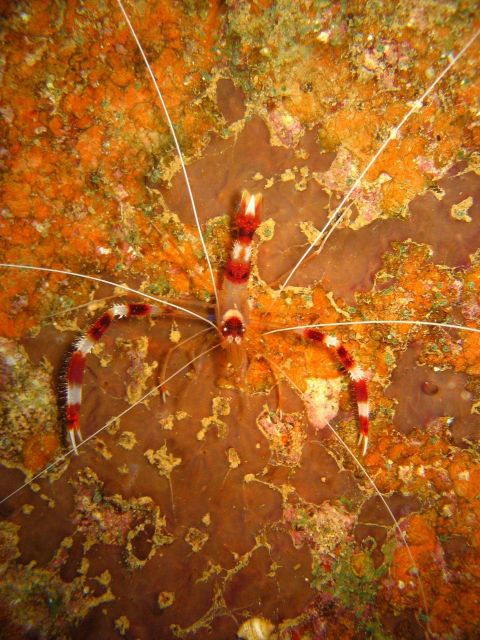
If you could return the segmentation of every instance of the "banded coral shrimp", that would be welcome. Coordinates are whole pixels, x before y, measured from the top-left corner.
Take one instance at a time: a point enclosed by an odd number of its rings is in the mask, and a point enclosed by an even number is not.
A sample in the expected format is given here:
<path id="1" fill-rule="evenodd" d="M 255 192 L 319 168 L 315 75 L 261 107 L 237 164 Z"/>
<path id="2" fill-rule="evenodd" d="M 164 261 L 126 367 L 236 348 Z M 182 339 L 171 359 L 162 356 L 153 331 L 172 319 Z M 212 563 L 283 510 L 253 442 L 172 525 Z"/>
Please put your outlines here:
<path id="1" fill-rule="evenodd" d="M 140 406 L 115 445 L 108 435 L 40 489 L 8 504 L 10 519 L 2 530 L 7 565 L 1 596 L 9 604 L 13 587 L 17 618 L 47 636 L 76 635 L 148 637 L 153 633 L 206 637 L 230 637 L 236 628 L 235 618 L 262 614 L 278 622 L 295 617 L 280 632 L 286 637 L 333 635 L 356 637 L 382 631 L 400 638 L 424 634 L 409 612 L 425 613 L 405 550 L 380 504 L 343 450 L 306 425 L 308 440 L 303 440 L 299 415 L 292 407 L 288 421 L 250 406 L 247 411 L 222 392 L 206 393 L 206 361 L 183 396 L 174 385 L 170 390 L 173 404 Z M 252 115 L 252 102 L 283 144 L 293 143 L 304 122 L 311 124 L 308 101 L 321 108 L 323 81 L 335 97 L 319 131 L 304 135 L 295 150 L 272 147 L 264 125 L 258 117 L 246 122 L 240 107 L 227 101 L 228 79 L 188 77 L 186 83 L 201 88 L 193 103 L 195 136 L 180 105 L 178 117 L 184 151 L 201 158 L 189 165 L 194 190 L 210 217 L 225 213 L 231 192 L 267 185 L 265 218 L 277 221 L 274 238 L 259 249 L 258 274 L 270 282 L 294 261 L 290 245 L 302 242 L 288 217 L 295 211 L 295 222 L 316 221 L 328 201 L 316 180 L 332 189 L 333 176 L 338 190 L 356 170 L 355 154 L 371 157 L 374 134 L 358 148 L 353 133 L 344 127 L 345 144 L 337 149 L 336 130 L 348 112 L 375 131 L 390 116 L 387 90 L 364 121 L 359 106 L 371 87 L 385 86 L 401 96 L 398 111 L 418 95 L 410 74 L 438 70 L 442 54 L 455 48 L 446 29 L 461 43 L 476 30 L 466 6 L 458 15 L 443 4 L 433 18 L 411 8 L 410 54 L 398 34 L 398 18 L 406 18 L 404 4 L 387 17 L 391 41 L 368 5 L 356 15 L 342 13 L 340 5 L 326 6 L 313 32 L 301 33 L 302 21 L 289 25 L 301 35 L 296 55 L 281 2 L 270 13 L 253 4 L 249 22 L 242 13 L 251 6 L 242 2 L 220 17 L 212 4 L 187 24 L 169 20 L 183 5 L 149 5 L 139 35 L 160 66 L 185 64 L 195 57 L 215 71 L 192 25 L 214 26 L 226 38 L 222 53 L 237 57 L 229 72 L 246 93 L 247 114 Z M 31 143 L 18 149 L 5 203 L 15 214 L 4 261 L 44 262 L 73 270 L 111 273 L 115 256 L 128 283 L 150 275 L 154 293 L 186 293 L 187 271 L 199 298 L 209 283 L 188 254 L 191 231 L 171 213 L 187 209 L 174 166 L 159 161 L 166 145 L 138 55 L 109 10 L 88 4 L 47 16 L 37 4 L 11 18 L 22 42 L 21 69 L 25 90 L 34 90 L 35 100 L 22 97 L 22 107 L 36 122 L 24 121 L 17 102 L 3 113 Z M 403 333 L 390 327 L 371 336 L 359 328 L 341 335 L 365 368 L 373 372 L 374 442 L 365 462 L 405 530 L 427 591 L 431 629 L 438 635 L 475 633 L 473 609 L 477 585 L 473 576 L 457 570 L 461 563 L 476 564 L 475 501 L 476 445 L 460 446 L 469 426 L 464 416 L 476 399 L 475 374 L 474 343 L 440 331 Z M 338 281 L 334 272 L 346 247 L 368 245 L 377 257 L 395 235 L 434 243 L 427 230 L 382 219 L 356 231 L 339 231 L 316 261 L 312 260 L 284 296 L 282 311 L 301 297 L 300 323 L 356 315 L 378 318 L 382 312 L 399 318 L 398 297 L 410 294 L 411 308 L 423 317 L 476 319 L 476 267 L 451 269 L 473 251 L 476 238 L 463 231 L 465 250 L 458 257 L 437 244 L 433 262 L 425 248 L 405 241 L 390 252 L 371 292 L 368 277 L 380 264 L 368 267 L 358 252 L 353 276 L 346 267 Z M 22 409 L 8 450 L 35 468 L 58 432 L 50 428 L 55 407 L 47 362 L 59 362 L 72 337 L 48 327 L 24 341 L 35 368 L 16 351 L 5 359 L 6 375 L 15 357 L 33 378 L 31 409 L 23 386 Z M 112 330 L 109 354 L 117 338 L 125 360 L 118 353 L 105 371 L 91 358 L 84 419 L 92 430 L 120 411 L 124 370 L 132 368 L 129 383 L 145 377 L 152 362 L 142 360 L 142 343 L 125 343 L 147 332 L 133 322 Z M 430 123 L 422 120 L 405 131 L 400 150 L 412 147 L 417 155 L 438 127 L 447 130 L 452 150 L 473 149 L 475 128 L 468 129 L 469 106 L 477 107 L 459 80 L 465 77 L 475 89 L 477 47 L 430 106 Z M 8 271 L 10 322 L 4 329 L 18 332 L 40 306 L 40 316 L 90 300 L 81 283 L 19 279 L 27 300 Z M 370 191 L 357 193 L 357 209 L 366 217 L 378 215 L 378 188 L 390 195 L 390 210 L 401 211 L 399 184 L 409 184 L 408 200 L 422 185 L 423 170 L 435 175 L 432 153 L 444 169 L 453 154 L 438 142 L 412 169 L 412 163 L 390 156 Z M 455 370 L 426 375 L 424 400 L 444 399 L 448 387 L 457 407 L 425 407 L 437 421 L 403 408 L 393 417 L 403 359 Z M 345 105 L 333 89 L 341 84 L 309 73 L 304 51 L 313 44 L 325 54 L 325 69 L 342 79 L 341 50 L 359 75 L 348 76 L 355 99 Z M 234 143 L 217 139 L 203 147 L 202 127 L 226 125 L 217 112 L 218 103 L 240 131 Z M 356 423 L 345 386 L 341 400 L 346 415 L 335 425 L 354 444 Z M 281 342 L 265 337 L 267 355 L 291 355 L 295 340 Z M 215 252 L 221 252 L 225 221 L 212 220 L 208 235 Z M 444 235 L 474 226 L 440 213 Z M 276 67 L 270 58 L 282 33 L 288 54 Z M 273 303 L 258 277 L 252 284 L 253 299 Z M 42 429 L 23 440 L 21 428 L 34 414 Z M 164 325 L 148 332 L 152 359 L 161 359 L 152 343 L 166 334 Z M 5 470 L 1 481 L 7 492 L 19 485 L 19 473 Z M 57 258 L 49 253 L 59 226 L 65 247 Z M 449 203 L 449 181 L 435 183 L 429 187 Z M 271 370 L 259 367 L 257 385 L 271 387 Z M 174 102 L 182 88 L 164 78 L 168 97 Z M 35 233 L 36 260 L 27 255 L 26 235 Z M 302 66 L 302 87 L 290 79 L 292 63 Z M 244 59 L 260 73 L 246 85 Z M 322 377 L 338 376 L 327 353 Z M 86 327 L 90 321 L 75 311 L 70 326 Z M 57 215 L 55 205 L 75 197 L 75 205 Z M 167 261 L 177 266 L 173 279 L 158 269 Z M 327 288 L 307 288 L 322 270 Z M 309 373 L 319 360 L 303 345 Z M 251 47 L 259 32 L 269 35 L 269 45 Z M 184 53 L 176 46 L 175 29 L 184 29 Z M 334 162 L 318 155 L 318 149 L 338 150 Z M 343 42 L 353 25 L 364 38 Z M 159 452 L 158 473 L 144 454 Z M 77 161 L 89 169 L 88 181 L 74 170 Z M 160 189 L 159 180 L 172 174 L 173 187 Z M 474 193 L 461 174 L 455 187 Z M 219 167 L 235 167 L 228 183 Z M 419 67 L 414 43 L 427 55 Z M 429 286 L 418 291 L 419 269 Z M 272 95 L 268 70 L 281 95 Z M 170 505 L 170 487 L 177 507 L 174 520 Z M 64 87 L 51 75 L 58 65 Z M 288 264 L 271 263 L 277 251 Z M 162 197 L 166 205 L 158 214 L 154 206 Z M 416 344 L 401 357 L 404 347 L 416 337 Z M 266 224 L 261 237 L 266 239 L 273 225 Z M 45 103 L 29 114 L 39 96 Z M 454 588 L 456 608 L 447 607 Z M 385 388 L 391 376 L 397 393 Z M 461 389 L 473 397 L 455 399 Z M 467 138 L 456 138 L 459 123 Z M 192 485 L 202 499 L 191 500 Z M 148 173 L 147 190 L 138 184 Z M 357 303 L 350 289 L 362 292 Z M 177 320 L 183 336 L 189 328 Z M 103 219 L 102 207 L 115 222 Z M 39 388 L 48 402 L 37 400 Z M 181 566 L 188 551 L 189 567 Z"/>

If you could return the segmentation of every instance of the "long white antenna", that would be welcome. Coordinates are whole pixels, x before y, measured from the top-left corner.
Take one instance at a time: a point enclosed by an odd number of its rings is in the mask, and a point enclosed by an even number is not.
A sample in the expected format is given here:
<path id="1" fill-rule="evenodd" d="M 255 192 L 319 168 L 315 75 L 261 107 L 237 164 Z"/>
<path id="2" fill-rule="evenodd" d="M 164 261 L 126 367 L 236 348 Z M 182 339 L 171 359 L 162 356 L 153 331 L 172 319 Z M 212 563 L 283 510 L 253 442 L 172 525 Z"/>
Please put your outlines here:
<path id="1" fill-rule="evenodd" d="M 27 265 L 7 263 L 0 263 L 0 268 L 12 268 L 53 273 L 81 278 L 91 281 L 109 285 L 129 292 L 154 301 L 163 305 L 173 308 L 193 317 L 209 324 L 216 329 L 218 328 L 212 321 L 186 308 L 171 302 L 163 300 L 144 292 L 132 288 L 126 285 L 121 284 L 101 278 L 84 274 L 65 270 Z"/>
<path id="2" fill-rule="evenodd" d="M 331 424 L 327 421 L 327 425 L 344 448 L 351 457 L 372 486 L 376 495 L 380 498 L 393 522 L 395 527 L 399 534 L 403 544 L 405 546 L 413 567 L 416 571 L 420 591 L 425 611 L 428 612 L 428 606 L 424 588 L 418 568 L 405 536 L 394 514 L 370 474 L 355 454 Z M 285 371 L 273 361 L 272 363 L 290 383 L 297 392 L 302 399 L 304 394 L 301 390 Z"/>
<path id="3" fill-rule="evenodd" d="M 353 184 L 342 199 L 329 220 L 325 224 L 297 262 L 279 289 L 279 293 L 282 292 L 298 269 L 323 236 L 326 230 L 331 226 L 330 230 L 324 239 L 319 250 L 321 250 L 328 239 L 345 215 L 346 211 L 343 211 L 339 216 L 338 214 L 370 169 L 392 140 L 396 139 L 400 130 L 411 116 L 422 107 L 424 101 L 436 86 L 471 46 L 480 34 L 480 28 L 471 37 L 462 48 L 456 56 L 452 55 L 449 58 L 449 63 L 419 98 L 415 101 L 396 127 L 391 130 L 389 135 L 369 161 Z"/>
<path id="4" fill-rule="evenodd" d="M 218 296 L 215 279 L 212 266 L 204 239 L 195 202 L 192 191 L 183 156 L 170 115 L 155 75 L 142 46 L 128 15 L 121 0 L 116 0 L 125 20 L 144 62 L 160 102 L 171 133 L 181 166 L 185 181 L 196 225 L 199 233 L 200 240 L 207 262 L 209 270 L 218 311 Z"/>
<path id="5" fill-rule="evenodd" d="M 141 397 L 140 399 L 116 416 L 107 421 L 103 426 L 77 444 L 77 450 L 85 445 L 86 443 L 94 438 L 118 420 L 152 395 L 164 385 L 187 368 L 194 362 L 220 346 L 220 344 L 216 344 L 193 358 L 188 362 Z M 36 480 L 41 477 L 68 457 L 75 453 L 75 448 L 73 447 L 60 456 L 42 470 L 9 494 L 0 500 L 1 504 L 18 493 Z"/>
<path id="6" fill-rule="evenodd" d="M 477 333 L 480 333 L 480 329 L 478 328 L 450 323 L 442 323 L 429 321 L 415 320 L 393 320 L 387 319 L 385 320 L 346 321 L 327 323 L 317 323 L 313 324 L 284 327 L 270 330 L 263 333 L 262 335 L 266 335 L 297 330 L 300 329 L 332 327 L 359 325 L 418 325 L 455 329 Z"/>
<path id="7" fill-rule="evenodd" d="M 355 454 L 333 426 L 327 421 L 327 425 L 330 429 L 336 438 L 350 455 L 356 464 L 367 479 L 382 502 L 393 522 L 407 551 L 409 557 L 412 564 L 413 569 L 415 569 L 418 580 L 418 584 L 422 599 L 425 612 L 428 613 L 428 605 L 423 584 L 415 559 L 409 546 L 403 531 L 393 512 L 371 476 Z"/>

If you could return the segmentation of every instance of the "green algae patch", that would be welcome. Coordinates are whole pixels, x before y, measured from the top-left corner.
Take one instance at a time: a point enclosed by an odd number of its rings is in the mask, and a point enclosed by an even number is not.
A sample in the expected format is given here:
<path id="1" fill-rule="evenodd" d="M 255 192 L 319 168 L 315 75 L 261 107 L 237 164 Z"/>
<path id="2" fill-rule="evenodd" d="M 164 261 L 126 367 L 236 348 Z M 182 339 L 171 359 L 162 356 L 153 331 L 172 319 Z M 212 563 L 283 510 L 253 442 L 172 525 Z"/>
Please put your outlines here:
<path id="1" fill-rule="evenodd" d="M 450 213 L 453 219 L 461 221 L 466 222 L 471 222 L 472 218 L 468 213 L 473 205 L 473 198 L 470 196 L 460 202 L 456 204 L 452 205 Z"/>
<path id="2" fill-rule="evenodd" d="M 63 566 L 67 558 L 66 550 L 69 546 L 69 542 L 66 538 L 45 568 L 36 567 L 34 562 L 25 565 L 15 562 L 20 556 L 18 531 L 19 527 L 7 523 L 0 523 L 0 603 L 8 609 L 15 608 L 16 618 L 24 628 L 34 628 L 45 637 L 66 640 L 70 637 L 70 629 L 87 615 L 91 610 L 115 599 L 108 585 L 101 576 L 92 577 L 103 587 L 101 594 L 90 585 L 92 578 L 87 578 L 85 573 L 79 575 L 69 582 L 63 581 L 57 572 L 58 568 Z"/>
<path id="3" fill-rule="evenodd" d="M 57 406 L 52 381 L 52 367 L 45 358 L 37 366 L 33 366 L 24 348 L 5 338 L 0 338 L 0 353 L 1 369 L 0 400 L 2 407 L 0 414 L 0 457 L 4 465 L 11 468 L 20 468 L 28 475 L 44 468 L 58 451 L 60 444 L 59 426 L 57 420 Z"/>
<path id="4" fill-rule="evenodd" d="M 83 548 L 85 553 L 98 544 L 117 546 L 124 550 L 125 564 L 132 569 L 137 569 L 153 558 L 161 546 L 172 543 L 173 537 L 166 531 L 166 522 L 159 509 L 150 497 L 143 497 L 126 499 L 117 494 L 109 496 L 104 495 L 103 484 L 92 470 L 88 468 L 77 474 L 77 479 L 70 481 L 75 488 L 75 509 L 73 520 L 78 532 L 84 536 Z M 136 556 L 135 541 L 147 528 L 153 531 L 149 538 L 149 547 L 143 559 Z"/>

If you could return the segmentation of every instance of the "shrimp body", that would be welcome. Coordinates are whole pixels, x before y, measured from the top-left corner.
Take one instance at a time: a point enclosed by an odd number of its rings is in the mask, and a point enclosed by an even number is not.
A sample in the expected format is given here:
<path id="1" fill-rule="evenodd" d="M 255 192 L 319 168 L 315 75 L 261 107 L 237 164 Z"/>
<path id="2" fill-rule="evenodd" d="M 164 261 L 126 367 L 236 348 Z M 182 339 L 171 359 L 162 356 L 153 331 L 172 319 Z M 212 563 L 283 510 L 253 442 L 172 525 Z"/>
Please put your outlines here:
<path id="1" fill-rule="evenodd" d="M 225 267 L 223 283 L 219 296 L 218 312 L 219 324 L 218 328 L 222 338 L 222 345 L 226 349 L 229 361 L 238 373 L 245 373 L 247 358 L 242 339 L 246 331 L 248 320 L 248 292 L 247 287 L 251 269 L 251 245 L 255 231 L 260 223 L 260 211 L 262 198 L 261 194 L 251 195 L 244 190 L 234 219 L 231 252 Z M 87 356 L 115 320 L 134 317 L 155 317 L 164 313 L 159 306 L 145 303 L 115 304 L 101 316 L 77 342 L 68 364 L 66 380 L 67 395 L 66 404 L 66 419 L 69 436 L 74 452 L 77 453 L 78 445 L 82 440 L 79 415 L 82 396 L 82 387 Z"/>
<path id="2" fill-rule="evenodd" d="M 252 242 L 254 234 L 260 223 L 260 217 L 262 198 L 261 194 L 250 195 L 247 191 L 243 191 L 238 209 L 234 217 L 232 228 L 232 242 L 230 250 L 230 255 L 225 266 L 222 285 L 219 295 L 218 308 L 219 329 L 222 340 L 222 345 L 227 353 L 228 361 L 236 372 L 239 378 L 245 376 L 248 360 L 243 339 L 249 322 L 248 295 L 248 282 L 251 270 L 251 264 Z"/>
<path id="3" fill-rule="evenodd" d="M 225 267 L 224 280 L 220 295 L 221 322 L 219 328 L 223 341 L 223 346 L 227 349 L 230 363 L 244 374 L 247 361 L 246 351 L 243 347 L 243 338 L 248 326 L 248 293 L 247 286 L 251 269 L 251 245 L 254 234 L 260 223 L 260 213 L 262 198 L 261 194 L 251 195 L 244 191 L 234 220 L 231 253 Z M 369 408 L 366 374 L 341 342 L 337 338 L 314 329 L 304 329 L 297 332 L 306 339 L 319 343 L 334 351 L 341 364 L 350 377 L 356 396 L 360 431 L 359 440 L 364 456 L 368 448 Z"/>
<path id="4" fill-rule="evenodd" d="M 219 304 L 220 332 L 226 344 L 240 344 L 248 322 L 248 292 L 247 288 L 251 269 L 251 245 L 254 234 L 260 223 L 260 214 L 262 198 L 261 194 L 251 195 L 244 190 L 234 221 L 232 232 L 232 244 L 229 258 L 225 266 L 224 277 Z"/>

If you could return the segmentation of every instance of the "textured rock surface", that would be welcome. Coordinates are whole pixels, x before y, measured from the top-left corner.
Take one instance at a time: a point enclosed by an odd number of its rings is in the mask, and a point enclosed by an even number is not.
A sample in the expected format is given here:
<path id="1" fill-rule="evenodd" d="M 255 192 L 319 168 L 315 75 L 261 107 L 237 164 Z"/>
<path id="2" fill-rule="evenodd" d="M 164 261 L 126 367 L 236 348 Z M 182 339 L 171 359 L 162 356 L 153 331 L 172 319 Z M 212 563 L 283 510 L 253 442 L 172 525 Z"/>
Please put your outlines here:
<path id="1" fill-rule="evenodd" d="M 350 327 L 335 330 L 371 377 L 372 439 L 364 464 L 386 499 L 409 543 L 409 555 L 387 511 L 366 478 L 330 430 L 309 425 L 300 393 L 325 387 L 341 406 L 333 425 L 357 455 L 355 406 L 347 382 L 331 355 L 288 334 L 261 335 L 268 328 L 308 323 L 369 319 L 419 319 L 479 326 L 480 302 L 479 203 L 479 43 L 474 45 L 386 150 L 356 191 L 347 218 L 320 254 L 307 262 L 280 298 L 272 292 L 408 107 L 476 30 L 475 3 L 383 3 L 380 16 L 377 3 L 280 2 L 206 2 L 200 1 L 131 3 L 127 7 L 165 95 L 184 153 L 215 269 L 220 271 L 228 246 L 228 219 L 243 188 L 263 192 L 265 205 L 251 289 L 252 311 L 246 346 L 250 365 L 242 386 L 229 373 L 219 348 L 170 382 L 165 404 L 157 393 L 121 417 L 64 462 L 0 505 L 0 621 L 14 638 L 228 638 L 252 615 L 272 620 L 278 638 L 423 638 L 428 626 L 435 638 L 474 637 L 480 633 L 479 528 L 479 338 L 473 333 L 396 326 Z M 45 2 L 5 3 L 1 74 L 2 180 L 0 249 L 2 261 L 64 269 L 103 277 L 182 304 L 206 316 L 211 287 L 170 137 L 140 57 L 114 2 Z M 61 417 L 61 375 L 72 340 L 119 291 L 67 276 L 3 269 L 0 284 L 1 499 L 67 451 Z M 164 360 L 171 346 L 203 329 L 201 322 L 170 318 L 116 324 L 88 361 L 81 420 L 84 438 L 91 435 L 217 339 L 206 333 L 171 353 L 165 375 Z M 315 393 L 308 413 L 320 418 L 331 408 Z"/>

